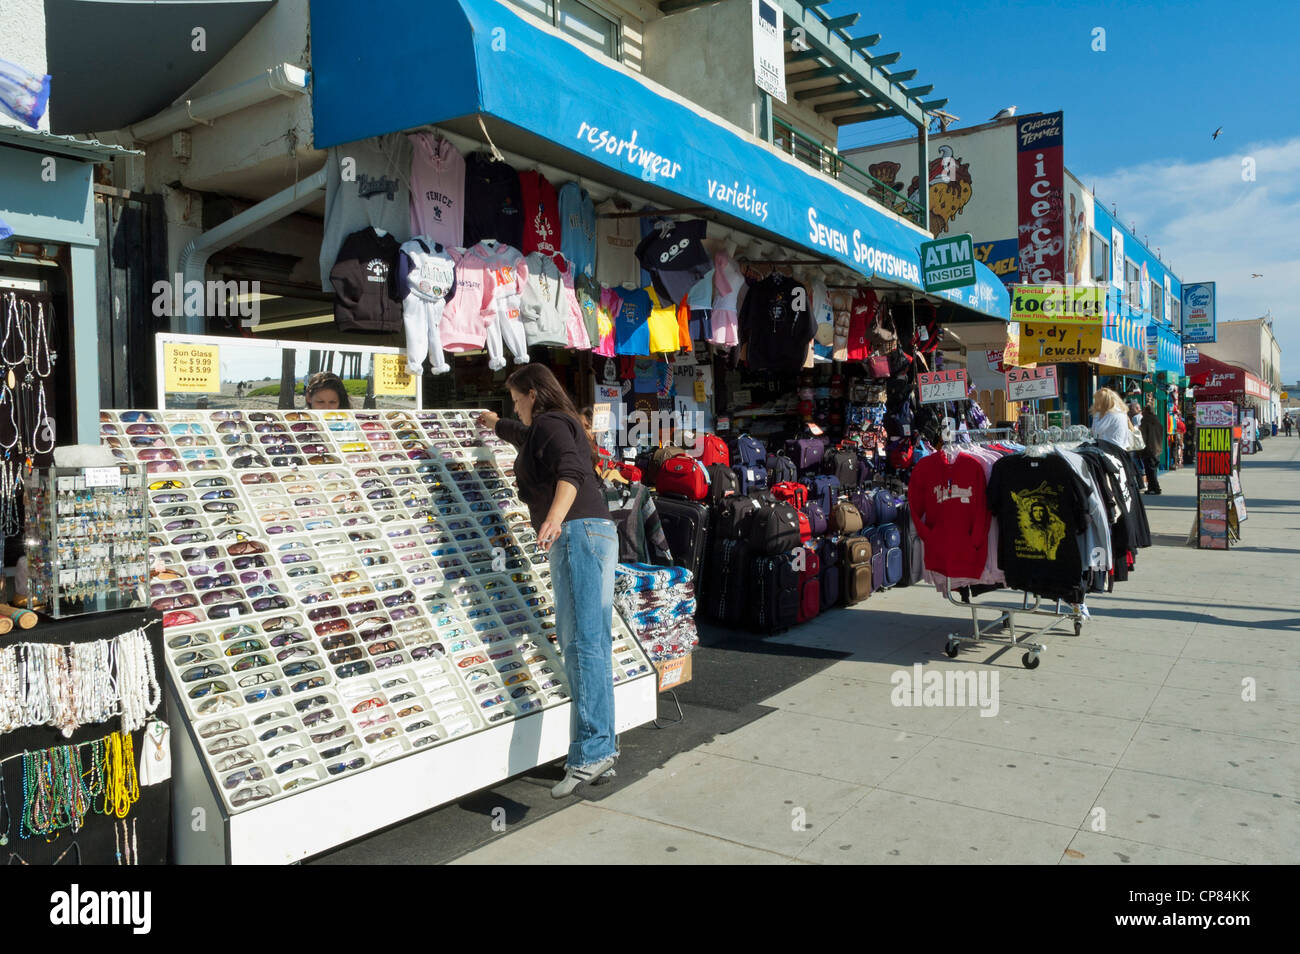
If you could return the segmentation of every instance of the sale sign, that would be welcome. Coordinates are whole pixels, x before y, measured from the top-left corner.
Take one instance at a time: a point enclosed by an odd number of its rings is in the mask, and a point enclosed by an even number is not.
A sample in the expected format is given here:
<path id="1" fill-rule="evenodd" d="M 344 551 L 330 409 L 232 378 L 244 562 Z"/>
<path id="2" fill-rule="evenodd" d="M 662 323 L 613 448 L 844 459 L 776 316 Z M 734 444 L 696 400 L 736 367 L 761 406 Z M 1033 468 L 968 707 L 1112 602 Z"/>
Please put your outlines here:
<path id="1" fill-rule="evenodd" d="M 163 346 L 164 386 L 167 393 L 220 393 L 220 386 L 218 345 L 199 345 L 165 342 Z"/>
<path id="2" fill-rule="evenodd" d="M 1053 398 L 1059 395 L 1059 384 L 1056 367 L 1051 365 L 1034 368 L 1010 368 L 1006 373 L 1005 378 L 1007 402 L 1015 402 L 1037 400 Z"/>
<path id="3" fill-rule="evenodd" d="M 1021 280 L 1032 284 L 1065 283 L 1066 260 L 1063 146 L 1063 112 L 1026 116 L 1016 121 L 1019 258 L 1019 273 Z"/>
<path id="4" fill-rule="evenodd" d="M 967 396 L 967 377 L 965 369 L 953 369 L 930 372 L 922 372 L 917 376 L 920 395 L 920 403 L 925 404 L 941 403 L 947 401 L 964 400 Z"/>

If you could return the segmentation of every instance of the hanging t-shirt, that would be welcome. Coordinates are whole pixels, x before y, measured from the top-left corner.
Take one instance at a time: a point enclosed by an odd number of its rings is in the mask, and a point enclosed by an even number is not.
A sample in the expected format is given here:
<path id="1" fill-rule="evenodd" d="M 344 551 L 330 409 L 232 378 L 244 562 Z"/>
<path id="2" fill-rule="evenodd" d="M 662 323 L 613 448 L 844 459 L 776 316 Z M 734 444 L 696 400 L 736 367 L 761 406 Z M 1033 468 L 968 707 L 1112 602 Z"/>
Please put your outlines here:
<path id="1" fill-rule="evenodd" d="M 611 288 L 602 288 L 598 301 L 597 314 L 597 322 L 598 340 L 598 344 L 592 349 L 595 354 L 606 357 L 613 357 L 617 354 L 615 330 L 616 320 L 622 306 L 622 300 L 619 293 Z"/>
<path id="2" fill-rule="evenodd" d="M 596 223 L 595 275 L 601 284 L 607 286 L 617 286 L 627 284 L 637 284 L 641 272 L 636 257 L 636 249 L 641 237 L 639 219 L 632 217 L 620 217 L 616 218 L 598 217 Z M 600 216 L 629 211 L 610 200 L 595 208 L 595 212 Z M 649 284 L 649 278 L 642 284 Z"/>
<path id="3" fill-rule="evenodd" d="M 577 275 L 594 275 L 596 259 L 596 222 L 594 205 L 589 194 L 576 182 L 568 182 L 559 189 L 558 200 L 562 254 L 573 266 Z"/>
<path id="4" fill-rule="evenodd" d="M 688 313 L 689 325 L 683 333 L 683 340 L 689 351 L 691 340 L 709 341 L 713 336 L 712 309 L 714 282 L 714 270 L 710 269 L 708 273 L 693 285 L 685 300 Z"/>
<path id="5" fill-rule="evenodd" d="M 809 306 L 807 290 L 792 278 L 775 271 L 752 287 L 740 310 L 740 341 L 747 346 L 747 362 L 750 370 L 793 371 L 802 367 L 815 329 Z"/>
<path id="6" fill-rule="evenodd" d="M 463 245 L 468 248 L 485 239 L 493 239 L 517 249 L 523 243 L 523 217 L 519 175 L 513 167 L 484 153 L 474 153 L 466 158 L 464 234 Z"/>
<path id="7" fill-rule="evenodd" d="M 707 227 L 705 220 L 695 219 L 680 221 L 662 219 L 655 222 L 651 231 L 637 247 L 637 256 L 643 267 L 652 274 L 654 286 L 661 296 L 678 302 L 709 269 L 710 257 L 703 244 Z"/>
<path id="8" fill-rule="evenodd" d="M 925 542 L 925 568 L 931 572 L 954 578 L 979 578 L 986 564 L 990 518 L 986 502 L 986 478 L 981 462 L 969 454 L 959 453 L 950 461 L 945 451 L 929 455 L 914 465 L 908 484 L 908 500 L 911 517 L 919 536 Z"/>
<path id="9" fill-rule="evenodd" d="M 823 362 L 831 360 L 834 334 L 834 317 L 827 288 L 824 281 L 818 277 L 811 284 L 809 290 L 811 294 L 813 315 L 816 325 L 813 346 L 813 353 L 816 360 Z"/>
<path id="10" fill-rule="evenodd" d="M 831 356 L 834 361 L 847 361 L 848 340 L 851 311 L 851 297 L 847 291 L 838 289 L 831 293 L 831 304 L 834 320 L 832 351 Z"/>
<path id="11" fill-rule="evenodd" d="M 676 352 L 680 345 L 676 305 L 671 299 L 663 298 L 652 287 L 645 289 L 651 300 L 651 311 L 648 321 L 649 351 L 653 354 Z"/>
<path id="12" fill-rule="evenodd" d="M 412 145 L 405 135 L 392 134 L 330 147 L 327 157 L 324 230 L 321 242 L 319 264 L 322 291 L 331 291 L 330 274 L 345 238 L 368 227 L 392 236 L 398 245 L 412 237 L 409 188 L 412 160 Z M 345 182 L 342 175 L 344 159 L 351 161 L 349 179 Z"/>
<path id="13" fill-rule="evenodd" d="M 1050 454 L 1040 457 L 1013 455 L 994 463 L 988 486 L 988 501 L 999 527 L 999 566 L 1006 574 L 1007 586 L 1052 599 L 1061 598 L 1075 603 L 1082 599 L 1083 569 L 1079 538 L 1086 528 L 1088 516 L 1087 497 L 1091 492 L 1061 456 Z"/>
<path id="14" fill-rule="evenodd" d="M 622 355 L 650 355 L 650 338 L 648 324 L 652 306 L 650 296 L 646 290 L 624 290 L 618 293 L 621 301 L 615 322 L 616 353 Z"/>
<path id="15" fill-rule="evenodd" d="M 429 133 L 407 134 L 413 149 L 410 191 L 411 228 L 414 235 L 426 237 L 436 243 L 449 247 L 462 247 L 464 231 L 464 201 L 466 166 L 464 157 L 450 141 Z"/>
<path id="16" fill-rule="evenodd" d="M 868 330 L 874 320 L 879 301 L 871 290 L 859 288 L 851 303 L 846 346 L 846 361 L 864 361 L 871 355 L 872 350 L 868 337 Z"/>
<path id="17" fill-rule="evenodd" d="M 714 298 L 711 318 L 713 330 L 712 342 L 721 346 L 734 347 L 739 343 L 738 332 L 738 296 L 746 284 L 744 275 L 726 251 L 719 251 L 714 258 Z"/>
<path id="18" fill-rule="evenodd" d="M 598 282 L 590 276 L 578 273 L 574 280 L 574 291 L 582 317 L 591 348 L 596 349 L 600 340 L 598 313 L 602 290 Z"/>
<path id="19" fill-rule="evenodd" d="M 539 251 L 549 255 L 559 254 L 561 235 L 557 193 L 552 184 L 540 173 L 534 170 L 528 170 L 519 175 L 524 214 L 524 229 L 522 251 L 526 255 Z"/>

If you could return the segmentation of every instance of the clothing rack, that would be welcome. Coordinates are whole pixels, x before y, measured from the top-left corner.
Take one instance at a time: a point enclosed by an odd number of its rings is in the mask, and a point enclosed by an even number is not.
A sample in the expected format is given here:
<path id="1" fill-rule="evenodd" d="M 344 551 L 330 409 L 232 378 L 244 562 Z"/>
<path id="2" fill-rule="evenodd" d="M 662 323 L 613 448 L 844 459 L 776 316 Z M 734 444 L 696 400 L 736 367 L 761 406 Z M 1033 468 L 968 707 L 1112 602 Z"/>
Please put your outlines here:
<path id="1" fill-rule="evenodd" d="M 945 594 L 950 603 L 969 610 L 971 615 L 970 636 L 954 632 L 947 635 L 944 653 L 952 659 L 958 655 L 962 643 L 988 642 L 1026 650 L 1022 656 L 1022 666 L 1031 670 L 1038 667 L 1042 650 L 1046 648 L 1045 643 L 1038 641 L 1063 623 L 1072 622 L 1075 636 L 1081 635 L 1084 620 L 1091 618 L 1083 604 L 1066 604 L 1057 598 L 1052 608 L 1044 608 L 1040 596 L 1022 591 L 1021 606 L 1006 608 L 978 602 L 967 586 L 958 589 L 964 592 L 960 600 L 955 598 L 953 589 L 949 588 Z M 1026 451 L 1075 450 L 1083 441 L 1064 442 L 1057 440 L 1026 445 Z M 1018 632 L 1017 615 L 1042 617 L 1050 620 L 1043 625 Z M 1013 428 L 972 428 L 968 433 L 991 433 L 1012 434 Z M 979 615 L 980 609 L 993 610 L 994 617 L 981 625 Z M 1079 427 L 1086 433 L 1088 428 L 1077 425 L 1066 428 L 1067 432 L 1077 433 Z M 984 595 L 1010 591 L 1000 587 Z M 970 443 L 990 443 L 994 441 L 981 440 Z"/>

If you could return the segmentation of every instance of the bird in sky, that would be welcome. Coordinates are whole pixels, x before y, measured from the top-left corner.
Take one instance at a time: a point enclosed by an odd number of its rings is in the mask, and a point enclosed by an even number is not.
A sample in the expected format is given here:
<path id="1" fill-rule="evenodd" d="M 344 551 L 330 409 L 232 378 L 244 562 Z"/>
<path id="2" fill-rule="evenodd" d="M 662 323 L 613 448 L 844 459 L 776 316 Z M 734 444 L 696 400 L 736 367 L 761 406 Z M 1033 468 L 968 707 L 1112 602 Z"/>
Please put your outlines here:
<path id="1" fill-rule="evenodd" d="M 1223 126 L 1219 126 L 1212 134 L 1212 140 L 1216 140 L 1223 131 Z"/>
<path id="2" fill-rule="evenodd" d="M 994 120 L 1013 117 L 1018 106 L 1012 105 L 1001 110 L 990 119 Z"/>
<path id="3" fill-rule="evenodd" d="M 1259 278 L 1263 277 L 1262 273 L 1252 273 L 1251 276 L 1253 278 Z"/>

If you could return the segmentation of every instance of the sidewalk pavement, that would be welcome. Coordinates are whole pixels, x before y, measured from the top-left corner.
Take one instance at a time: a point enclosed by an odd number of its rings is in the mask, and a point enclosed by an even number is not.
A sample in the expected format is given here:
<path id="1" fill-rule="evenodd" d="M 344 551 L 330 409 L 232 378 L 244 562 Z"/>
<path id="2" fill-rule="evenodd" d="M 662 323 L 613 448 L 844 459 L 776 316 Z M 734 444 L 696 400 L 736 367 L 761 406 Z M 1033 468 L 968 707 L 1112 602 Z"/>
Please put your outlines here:
<path id="1" fill-rule="evenodd" d="M 878 594 L 858 607 L 833 611 L 773 641 L 849 654 L 763 701 L 772 712 L 672 757 L 666 764 L 594 801 L 579 799 L 531 824 L 512 825 L 456 863 L 1040 863 L 1044 864 L 1289 863 L 1300 841 L 1300 658 L 1294 651 L 1300 620 L 1295 557 L 1300 551 L 1300 441 L 1266 440 L 1262 454 L 1244 459 L 1243 482 L 1248 511 L 1241 544 L 1227 553 L 1184 546 L 1194 515 L 1195 473 L 1186 468 L 1162 477 L 1163 496 L 1144 498 L 1157 546 L 1141 552 L 1131 581 L 1088 601 L 1092 618 L 1077 638 L 1066 624 L 1049 636 L 1037 670 L 1023 669 L 1020 649 L 966 643 L 955 660 L 943 654 L 946 634 L 970 630 L 970 614 L 923 585 Z M 919 663 L 930 670 L 998 674 L 997 715 L 984 717 L 978 708 L 904 708 L 891 704 L 891 675 Z M 683 732 L 685 726 L 639 731 Z"/>

